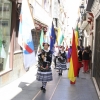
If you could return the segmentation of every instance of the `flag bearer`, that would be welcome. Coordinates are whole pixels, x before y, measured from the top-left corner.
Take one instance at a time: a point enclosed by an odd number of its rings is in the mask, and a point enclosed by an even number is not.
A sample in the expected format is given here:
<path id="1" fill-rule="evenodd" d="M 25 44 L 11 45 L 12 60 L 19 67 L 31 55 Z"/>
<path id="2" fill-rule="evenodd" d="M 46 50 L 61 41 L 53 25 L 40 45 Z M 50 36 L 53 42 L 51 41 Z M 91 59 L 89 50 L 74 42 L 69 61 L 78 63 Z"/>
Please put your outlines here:
<path id="1" fill-rule="evenodd" d="M 46 89 L 46 85 L 48 81 L 52 81 L 52 75 L 51 66 L 52 58 L 52 54 L 50 50 L 48 50 L 49 46 L 50 45 L 46 42 L 44 43 L 43 44 L 43 50 L 38 51 L 38 67 L 37 76 L 37 80 L 42 82 L 42 84 L 41 91 L 42 89 L 45 94 Z"/>

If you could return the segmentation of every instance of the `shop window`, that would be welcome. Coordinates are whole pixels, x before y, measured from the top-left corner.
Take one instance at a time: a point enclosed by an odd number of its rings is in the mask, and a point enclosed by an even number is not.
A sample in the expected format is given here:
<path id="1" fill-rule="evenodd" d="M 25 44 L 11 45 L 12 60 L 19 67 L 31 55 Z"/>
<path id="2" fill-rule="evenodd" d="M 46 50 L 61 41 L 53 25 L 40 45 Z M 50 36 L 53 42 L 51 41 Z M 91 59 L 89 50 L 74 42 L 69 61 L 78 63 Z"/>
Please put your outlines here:
<path id="1" fill-rule="evenodd" d="M 1 72 L 9 70 L 9 63 L 10 49 L 10 37 L 11 23 L 11 15 L 12 5 L 11 1 L 7 0 L 0 0 L 0 75 L 1 73 Z"/>

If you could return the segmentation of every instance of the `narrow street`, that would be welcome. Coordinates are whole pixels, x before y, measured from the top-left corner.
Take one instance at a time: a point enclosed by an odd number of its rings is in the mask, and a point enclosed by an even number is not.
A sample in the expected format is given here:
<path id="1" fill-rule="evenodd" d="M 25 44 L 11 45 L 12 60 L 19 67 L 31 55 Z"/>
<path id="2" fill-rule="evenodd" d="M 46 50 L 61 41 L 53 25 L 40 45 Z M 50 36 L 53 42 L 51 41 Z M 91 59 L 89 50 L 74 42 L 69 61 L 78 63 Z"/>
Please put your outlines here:
<path id="1" fill-rule="evenodd" d="M 100 100 L 100 0 L 0 0 L 0 100 Z M 52 66 L 52 72 L 51 70 L 52 60 L 55 66 L 55 67 L 59 69 L 59 75 L 57 69 L 54 69 L 54 66 Z M 70 63 L 69 71 L 65 69 L 67 69 L 66 63 Z M 71 84 L 70 82 L 76 82 L 75 84 Z M 39 66 L 35 65 L 38 63 Z M 52 78 L 52 73 L 53 75 L 53 81 Z M 39 68 L 37 72 L 37 67 Z M 79 72 L 80 69 L 80 74 Z"/>
<path id="2" fill-rule="evenodd" d="M 33 67 L 26 73 L 26 74 L 17 80 L 0 89 L 0 100 L 99 100 L 94 86 L 91 78 L 89 74 L 90 73 L 84 74 L 83 74 L 81 70 L 79 78 L 78 77 L 75 85 L 71 85 L 69 81 L 69 79 L 67 79 L 67 71 L 64 71 L 62 76 L 58 76 L 58 74 L 57 70 L 53 69 L 53 81 L 52 81 L 48 83 L 46 89 L 47 87 L 46 93 L 44 93 L 40 90 L 41 84 L 41 83 L 35 80 L 36 74 L 36 72 L 37 68 Z"/>

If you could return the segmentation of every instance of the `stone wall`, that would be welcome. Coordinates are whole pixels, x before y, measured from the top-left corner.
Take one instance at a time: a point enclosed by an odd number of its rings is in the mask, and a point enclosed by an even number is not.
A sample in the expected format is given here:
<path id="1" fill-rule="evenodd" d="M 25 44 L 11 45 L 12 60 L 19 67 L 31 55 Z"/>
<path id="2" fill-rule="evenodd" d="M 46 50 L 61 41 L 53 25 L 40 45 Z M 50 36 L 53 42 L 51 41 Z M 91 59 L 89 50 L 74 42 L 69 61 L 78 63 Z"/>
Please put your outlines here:
<path id="1" fill-rule="evenodd" d="M 0 77 L 0 87 L 1 87 L 8 84 L 9 83 L 17 79 L 26 73 L 23 66 L 23 57 L 22 53 L 18 54 L 14 54 L 13 63 L 13 67 L 12 71 L 11 71 L 7 73 L 6 73 Z"/>

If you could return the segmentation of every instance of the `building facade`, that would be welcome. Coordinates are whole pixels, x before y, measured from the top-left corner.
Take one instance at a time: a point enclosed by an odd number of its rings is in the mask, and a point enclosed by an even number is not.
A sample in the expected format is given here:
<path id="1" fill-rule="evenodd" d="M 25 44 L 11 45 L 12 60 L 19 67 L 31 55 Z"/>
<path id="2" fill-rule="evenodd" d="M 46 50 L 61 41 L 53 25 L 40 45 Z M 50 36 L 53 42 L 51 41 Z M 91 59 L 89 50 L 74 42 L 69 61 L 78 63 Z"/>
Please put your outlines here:
<path id="1" fill-rule="evenodd" d="M 23 67 L 23 63 L 22 63 L 23 61 L 22 52 L 17 42 L 18 34 L 19 18 L 19 4 L 21 3 L 20 1 L 6 0 L 1 0 L 0 3 L 0 87 L 5 85 L 9 83 L 23 75 L 25 72 Z"/>
<path id="2" fill-rule="evenodd" d="M 68 19 L 67 14 L 65 7 L 66 5 L 64 4 L 66 4 L 64 0 L 52 0 L 52 17 L 54 24 L 55 29 L 58 30 L 60 27 L 61 31 L 61 34 L 65 35 L 64 36 L 64 40 L 65 40 L 67 32 L 67 26 L 68 22 L 67 24 Z M 56 31 L 56 33 L 57 33 L 57 32 Z"/>
<path id="3" fill-rule="evenodd" d="M 99 29 L 100 31 L 99 25 L 100 27 L 100 0 L 93 0 L 93 2 L 91 8 L 92 13 L 93 11 L 94 19 L 94 34 L 93 49 L 93 60 L 92 58 L 93 66 L 93 73 L 94 81 L 97 83 L 95 85 L 97 90 L 99 90 L 97 92 L 100 99 L 100 67 L 99 69 L 100 65 L 99 67 L 100 64 L 99 59 L 100 61 L 99 57 L 100 57 L 99 53 L 100 55 L 100 33 Z"/>
<path id="4" fill-rule="evenodd" d="M 86 19 L 84 23 L 84 25 L 83 23 L 81 27 L 84 31 L 86 36 L 83 36 L 86 38 L 85 42 L 85 46 L 90 45 L 92 48 L 92 64 L 91 68 L 92 66 L 92 71 L 91 75 L 92 75 L 95 86 L 99 97 L 100 99 L 100 65 L 99 67 L 100 63 L 100 58 L 99 60 L 100 56 L 100 0 L 89 0 L 87 1 L 86 12 Z M 87 35 L 87 39 L 86 37 Z"/>

